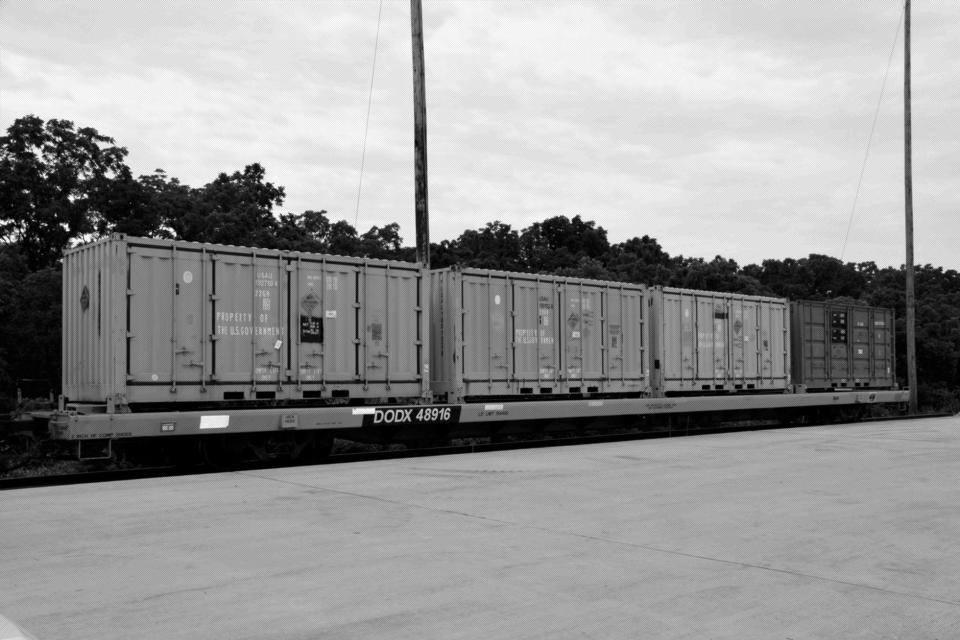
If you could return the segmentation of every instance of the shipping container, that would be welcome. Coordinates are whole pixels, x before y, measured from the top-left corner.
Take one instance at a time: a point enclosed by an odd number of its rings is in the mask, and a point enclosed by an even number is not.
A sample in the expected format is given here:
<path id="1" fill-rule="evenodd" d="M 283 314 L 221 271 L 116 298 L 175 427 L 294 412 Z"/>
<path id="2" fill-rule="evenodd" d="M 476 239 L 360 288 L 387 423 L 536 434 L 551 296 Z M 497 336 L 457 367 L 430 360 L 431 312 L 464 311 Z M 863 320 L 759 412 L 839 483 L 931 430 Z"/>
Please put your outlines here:
<path id="1" fill-rule="evenodd" d="M 444 269 L 431 272 L 431 373 L 435 395 L 443 402 L 476 401 L 493 398 L 516 399 L 548 395 L 555 397 L 620 395 L 637 395 L 649 393 L 649 357 L 644 286 L 581 279 L 474 269 Z"/>
<path id="2" fill-rule="evenodd" d="M 840 302 L 797 301 L 791 303 L 791 328 L 793 339 L 793 383 L 801 390 L 817 390 L 865 388 L 886 389 L 895 388 L 894 343 L 894 317 L 892 309 L 861 306 Z"/>
<path id="3" fill-rule="evenodd" d="M 65 252 L 63 300 L 63 390 L 69 402 L 106 406 L 110 410 L 190 403 L 210 404 L 258 401 L 365 402 L 420 400 L 428 396 L 426 317 L 422 310 L 426 284 L 421 266 L 410 263 L 141 238 L 118 235 Z"/>
<path id="4" fill-rule="evenodd" d="M 650 291 L 651 309 L 651 342 L 653 346 L 653 382 L 656 393 L 664 395 L 687 393 L 768 392 L 784 392 L 790 384 L 788 321 L 788 307 L 785 299 L 659 287 Z"/>

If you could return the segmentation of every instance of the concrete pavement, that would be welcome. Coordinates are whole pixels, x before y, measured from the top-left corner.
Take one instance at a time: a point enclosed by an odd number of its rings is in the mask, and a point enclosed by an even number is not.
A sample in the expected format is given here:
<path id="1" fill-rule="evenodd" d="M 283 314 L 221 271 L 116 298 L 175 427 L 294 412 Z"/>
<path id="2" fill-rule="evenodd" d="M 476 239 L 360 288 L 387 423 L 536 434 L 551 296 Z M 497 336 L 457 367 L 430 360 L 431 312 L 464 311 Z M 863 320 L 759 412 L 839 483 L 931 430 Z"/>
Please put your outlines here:
<path id="1" fill-rule="evenodd" d="M 728 638 L 732 639 L 889 638 L 950 640 L 960 637 L 960 418 L 948 418 L 681 438 L 10 491 L 1 494 L 0 611 L 40 639 L 244 638 Z"/>

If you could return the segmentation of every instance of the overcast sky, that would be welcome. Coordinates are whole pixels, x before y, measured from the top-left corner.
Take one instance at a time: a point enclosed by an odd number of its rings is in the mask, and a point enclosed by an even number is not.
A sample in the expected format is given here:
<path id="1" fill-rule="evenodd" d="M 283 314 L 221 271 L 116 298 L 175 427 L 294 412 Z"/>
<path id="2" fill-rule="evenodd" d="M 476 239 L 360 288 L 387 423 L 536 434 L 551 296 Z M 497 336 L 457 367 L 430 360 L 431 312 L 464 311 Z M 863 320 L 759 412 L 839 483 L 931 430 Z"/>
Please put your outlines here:
<path id="1" fill-rule="evenodd" d="M 424 0 L 431 238 L 435 242 L 498 219 L 520 230 L 553 215 L 579 215 L 607 229 L 611 243 L 650 234 L 672 255 L 733 258 L 742 265 L 768 258 L 806 257 L 811 252 L 893 266 L 904 261 L 903 114 L 903 31 L 899 35 L 846 249 L 844 241 L 873 120 L 901 14 L 902 0 L 804 2 Z M 258 161 L 266 167 L 267 179 L 286 188 L 285 213 L 322 208 L 360 230 L 397 221 L 407 245 L 414 243 L 412 87 L 409 1 L 383 1 L 362 192 L 357 200 L 379 1 L 264 0 L 241 2 L 2 0 L 0 4 L 0 128 L 29 113 L 94 127 L 129 149 L 128 163 L 138 176 L 158 168 L 194 187 Z M 917 261 L 960 270 L 960 2 L 954 0 L 914 0 L 912 21 L 915 250 Z"/>

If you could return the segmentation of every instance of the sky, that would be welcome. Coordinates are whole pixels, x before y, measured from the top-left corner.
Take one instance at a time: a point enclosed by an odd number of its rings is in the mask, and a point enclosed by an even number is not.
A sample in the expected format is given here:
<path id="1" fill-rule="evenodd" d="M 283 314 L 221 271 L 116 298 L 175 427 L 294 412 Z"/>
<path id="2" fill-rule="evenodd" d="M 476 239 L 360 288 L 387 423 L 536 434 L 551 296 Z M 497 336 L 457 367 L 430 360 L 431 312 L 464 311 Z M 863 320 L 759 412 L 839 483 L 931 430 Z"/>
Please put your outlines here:
<path id="1" fill-rule="evenodd" d="M 499 220 L 519 231 L 550 216 L 580 216 L 606 229 L 612 244 L 648 234 L 673 256 L 732 258 L 742 265 L 819 254 L 886 266 L 904 263 L 903 41 L 901 0 L 705 2 L 700 1 L 423 0 L 427 99 L 430 237 L 434 243 Z M 214 3 L 124 0 L 0 0 L 0 128 L 25 115 L 64 119 L 95 128 L 129 150 L 128 164 L 137 176 L 159 169 L 196 188 L 257 161 L 266 168 L 268 181 L 286 188 L 286 201 L 276 214 L 325 209 L 333 220 L 345 219 L 361 232 L 396 221 L 407 246 L 415 242 L 412 72 L 408 0 L 224 0 Z M 960 270 L 960 39 L 960 4 L 954 0 L 915 0 L 912 4 L 913 194 L 916 263 Z"/>

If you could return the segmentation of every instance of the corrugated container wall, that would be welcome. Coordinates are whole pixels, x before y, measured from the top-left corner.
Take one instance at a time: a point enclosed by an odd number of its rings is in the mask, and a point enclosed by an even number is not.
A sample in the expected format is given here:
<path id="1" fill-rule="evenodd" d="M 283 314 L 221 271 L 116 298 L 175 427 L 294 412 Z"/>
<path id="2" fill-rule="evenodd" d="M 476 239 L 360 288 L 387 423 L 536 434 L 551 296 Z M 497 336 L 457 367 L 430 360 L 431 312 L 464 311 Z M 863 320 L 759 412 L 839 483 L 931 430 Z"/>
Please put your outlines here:
<path id="1" fill-rule="evenodd" d="M 894 315 L 891 309 L 859 306 L 836 302 L 799 301 L 791 303 L 791 317 L 794 358 L 793 382 L 801 389 L 816 390 L 843 388 L 895 388 Z"/>
<path id="2" fill-rule="evenodd" d="M 322 402 L 418 400 L 428 396 L 429 382 L 425 370 L 428 339 L 422 302 L 426 287 L 421 267 L 408 263 L 117 236 L 64 253 L 63 331 L 64 393 L 70 402 L 103 404 L 110 406 L 238 402 L 254 400 L 302 400 Z"/>
<path id="3" fill-rule="evenodd" d="M 474 269 L 442 269 L 431 273 L 431 342 L 433 346 L 431 369 L 435 393 L 441 401 L 456 402 L 501 397 L 508 399 L 549 394 L 560 395 L 635 395 L 649 392 L 649 358 L 645 287 L 638 285 Z"/>
<path id="4" fill-rule="evenodd" d="M 788 324 L 788 308 L 786 299 L 658 287 L 651 291 L 652 318 L 651 322 L 654 365 L 653 375 L 656 392 L 662 394 L 717 392 L 785 391 L 790 383 Z"/>

